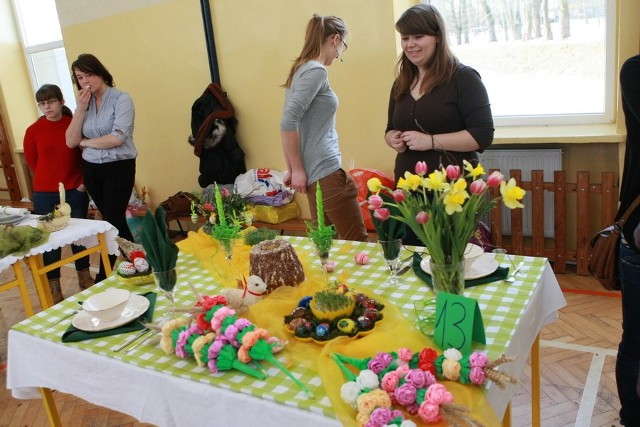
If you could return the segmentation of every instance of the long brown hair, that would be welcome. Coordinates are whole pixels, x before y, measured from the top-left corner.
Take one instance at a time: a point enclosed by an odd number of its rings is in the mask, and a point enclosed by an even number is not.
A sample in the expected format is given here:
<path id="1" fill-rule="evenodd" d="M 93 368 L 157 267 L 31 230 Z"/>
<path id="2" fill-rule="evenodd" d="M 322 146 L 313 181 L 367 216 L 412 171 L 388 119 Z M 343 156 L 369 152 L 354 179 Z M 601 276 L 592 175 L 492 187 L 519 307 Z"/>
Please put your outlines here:
<path id="1" fill-rule="evenodd" d="M 437 43 L 433 58 L 426 64 L 428 74 L 421 84 L 420 92 L 424 93 L 439 85 L 451 81 L 459 62 L 450 49 L 447 40 L 445 24 L 441 14 L 435 7 L 429 4 L 420 4 L 410 8 L 403 13 L 396 23 L 395 28 L 402 35 L 428 35 L 437 37 Z M 396 99 L 410 91 L 410 86 L 417 78 L 419 74 L 418 67 L 411 62 L 403 52 L 400 56 L 397 63 L 397 79 L 394 88 L 394 95 Z"/>
<path id="2" fill-rule="evenodd" d="M 93 54 L 80 54 L 76 60 L 71 64 L 72 78 L 79 91 L 82 89 L 75 75 L 75 70 L 78 70 L 84 73 L 96 75 L 102 78 L 107 86 L 111 87 L 115 86 L 113 78 L 111 74 L 101 62 Z"/>
<path id="3" fill-rule="evenodd" d="M 36 91 L 35 96 L 36 101 L 39 102 L 47 101 L 51 99 L 56 99 L 60 102 L 64 101 L 62 92 L 60 88 L 56 85 L 52 84 L 44 84 Z M 65 105 L 63 105 L 61 110 L 63 115 L 72 117 L 73 115 L 72 111 Z"/>
<path id="4" fill-rule="evenodd" d="M 338 34 L 343 40 L 347 33 L 347 29 L 346 25 L 342 19 L 336 16 L 329 16 L 323 17 L 314 13 L 307 26 L 304 45 L 300 54 L 294 61 L 287 79 L 283 87 L 288 88 L 291 86 L 291 82 L 295 73 L 302 64 L 311 60 L 314 60 L 320 57 L 321 52 L 324 41 L 329 37 Z"/>

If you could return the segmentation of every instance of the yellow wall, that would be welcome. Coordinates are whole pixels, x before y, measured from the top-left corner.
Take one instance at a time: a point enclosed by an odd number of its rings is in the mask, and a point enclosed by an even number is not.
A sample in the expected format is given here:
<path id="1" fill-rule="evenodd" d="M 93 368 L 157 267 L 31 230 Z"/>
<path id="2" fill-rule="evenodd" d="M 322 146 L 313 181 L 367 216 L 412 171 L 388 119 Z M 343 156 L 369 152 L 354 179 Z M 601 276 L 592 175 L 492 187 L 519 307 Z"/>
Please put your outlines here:
<path id="1" fill-rule="evenodd" d="M 247 167 L 284 168 L 279 136 L 279 124 L 284 92 L 280 87 L 301 47 L 306 24 L 312 13 L 335 14 L 344 18 L 350 29 L 349 49 L 344 56 L 344 64 L 337 61 L 329 68 L 331 84 L 340 98 L 337 120 L 344 166 L 373 167 L 391 172 L 394 155 L 385 147 L 382 137 L 386 120 L 387 101 L 398 50 L 394 23 L 397 16 L 418 0 L 375 0 L 348 0 L 210 0 L 222 83 L 236 109 L 239 122 L 238 139 L 247 156 Z M 70 61 L 83 52 L 95 53 L 113 73 L 118 87 L 132 94 L 137 110 L 135 140 L 139 151 L 137 185 L 150 187 L 151 203 L 155 205 L 177 191 L 197 189 L 198 162 L 186 140 L 190 132 L 190 107 L 210 81 L 199 2 L 192 0 L 143 0 L 135 2 L 124 0 L 57 0 L 67 54 Z M 14 24 L 0 25 L 2 70 L 0 74 L 0 105 L 16 149 L 21 147 L 24 130 L 37 114 Z M 512 142 L 558 142 L 570 144 L 568 168 L 584 170 L 617 170 L 614 160 L 618 151 L 616 144 L 624 138 L 620 135 L 579 136 L 568 130 L 555 141 L 554 134 L 541 137 L 547 129 L 530 129 L 534 137 L 528 138 L 524 129 L 505 136 L 498 132 L 496 144 Z M 625 33 L 620 35 L 619 57 L 628 57 L 638 52 L 640 43 L 640 3 L 636 0 L 619 0 L 621 20 L 628 22 Z M 10 0 L 0 0 L 0 6 L 3 17 L 10 16 Z M 597 146 L 599 156 L 592 156 L 594 146 L 574 142 L 614 142 Z M 298 198 L 305 216 L 309 213 L 304 199 Z M 603 163 L 594 165 L 595 157 Z"/>

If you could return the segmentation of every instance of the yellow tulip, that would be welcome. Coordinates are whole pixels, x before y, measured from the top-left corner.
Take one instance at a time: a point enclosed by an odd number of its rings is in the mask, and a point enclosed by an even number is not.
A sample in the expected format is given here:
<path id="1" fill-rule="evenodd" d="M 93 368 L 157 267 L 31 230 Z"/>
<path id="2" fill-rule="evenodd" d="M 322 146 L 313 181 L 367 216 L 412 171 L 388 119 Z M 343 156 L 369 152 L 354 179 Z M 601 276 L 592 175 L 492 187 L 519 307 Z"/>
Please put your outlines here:
<path id="1" fill-rule="evenodd" d="M 382 184 L 379 178 L 373 177 L 375 178 L 370 178 L 367 182 L 368 189 L 373 193 L 378 193 L 382 188 Z"/>

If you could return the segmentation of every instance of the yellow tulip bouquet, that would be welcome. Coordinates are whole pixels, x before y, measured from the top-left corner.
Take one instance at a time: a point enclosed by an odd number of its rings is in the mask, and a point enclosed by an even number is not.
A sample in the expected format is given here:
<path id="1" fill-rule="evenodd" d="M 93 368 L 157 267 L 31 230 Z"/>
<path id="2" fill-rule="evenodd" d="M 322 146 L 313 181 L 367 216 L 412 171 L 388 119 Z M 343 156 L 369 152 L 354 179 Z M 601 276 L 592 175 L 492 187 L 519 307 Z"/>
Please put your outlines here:
<path id="1" fill-rule="evenodd" d="M 427 175 L 427 166 L 425 162 L 417 162 L 414 173 L 406 172 L 404 176 L 398 180 L 395 190 L 383 186 L 378 178 L 372 178 L 367 182 L 368 188 L 373 194 L 367 200 L 375 218 L 382 221 L 392 218 L 407 224 L 422 242 L 431 257 L 431 262 L 440 265 L 449 265 L 463 262 L 465 249 L 476 227 L 480 217 L 490 210 L 500 198 L 511 209 L 524 207 L 520 202 L 525 195 L 525 191 L 516 185 L 515 178 L 505 181 L 503 175 L 498 171 L 494 171 L 484 180 L 485 171 L 481 164 L 475 166 L 464 160 L 464 171 L 457 165 L 451 165 L 435 170 Z M 499 187 L 501 196 L 491 199 L 488 193 L 488 187 Z M 381 192 L 392 195 L 393 201 L 380 196 Z M 399 213 L 393 215 L 390 208 Z"/>

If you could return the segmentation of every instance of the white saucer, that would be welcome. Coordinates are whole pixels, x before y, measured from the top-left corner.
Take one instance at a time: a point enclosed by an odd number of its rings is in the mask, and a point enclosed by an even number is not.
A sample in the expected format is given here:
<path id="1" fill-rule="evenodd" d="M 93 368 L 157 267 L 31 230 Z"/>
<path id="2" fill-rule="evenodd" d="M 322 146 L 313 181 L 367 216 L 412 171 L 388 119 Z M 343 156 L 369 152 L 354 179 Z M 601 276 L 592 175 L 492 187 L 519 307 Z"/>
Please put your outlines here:
<path id="1" fill-rule="evenodd" d="M 495 258 L 495 253 L 484 253 L 476 258 L 471 265 L 465 268 L 465 280 L 470 280 L 485 277 L 496 271 L 499 265 Z M 430 256 L 425 256 L 420 264 L 421 269 L 427 274 L 431 275 L 430 262 Z"/>
<path id="2" fill-rule="evenodd" d="M 121 316 L 115 320 L 107 321 L 102 321 L 92 316 L 84 310 L 80 311 L 72 320 L 72 325 L 78 329 L 84 331 L 93 332 L 111 329 L 124 325 L 136 319 L 144 313 L 148 308 L 150 304 L 148 299 L 142 296 L 133 293 L 130 298 L 129 302 L 123 311 Z"/>
<path id="3" fill-rule="evenodd" d="M 19 222 L 25 218 L 26 217 L 22 215 L 6 214 L 0 214 L 0 224 L 14 224 Z"/>

